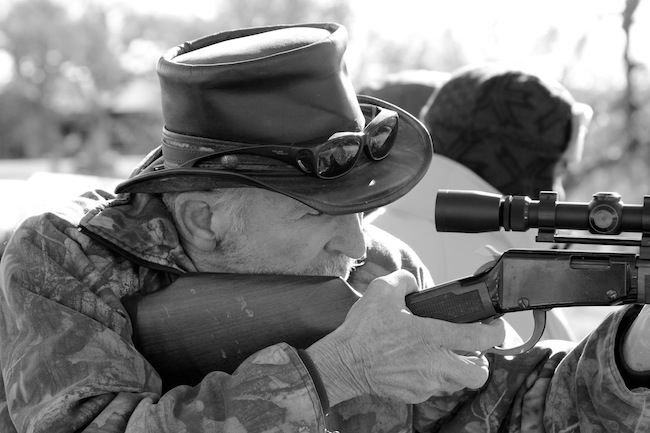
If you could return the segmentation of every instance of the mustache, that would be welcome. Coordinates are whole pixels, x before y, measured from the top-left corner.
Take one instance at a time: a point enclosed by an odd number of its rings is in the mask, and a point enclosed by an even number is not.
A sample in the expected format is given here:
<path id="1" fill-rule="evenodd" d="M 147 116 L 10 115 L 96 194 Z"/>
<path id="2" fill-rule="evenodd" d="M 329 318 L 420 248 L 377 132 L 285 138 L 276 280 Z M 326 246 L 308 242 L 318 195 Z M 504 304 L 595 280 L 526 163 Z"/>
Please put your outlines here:
<path id="1" fill-rule="evenodd" d="M 340 254 L 333 257 L 329 257 L 304 271 L 304 275 L 334 276 L 341 277 L 346 280 L 348 279 L 353 269 L 363 264 L 363 261 L 351 258 L 342 254 Z"/>

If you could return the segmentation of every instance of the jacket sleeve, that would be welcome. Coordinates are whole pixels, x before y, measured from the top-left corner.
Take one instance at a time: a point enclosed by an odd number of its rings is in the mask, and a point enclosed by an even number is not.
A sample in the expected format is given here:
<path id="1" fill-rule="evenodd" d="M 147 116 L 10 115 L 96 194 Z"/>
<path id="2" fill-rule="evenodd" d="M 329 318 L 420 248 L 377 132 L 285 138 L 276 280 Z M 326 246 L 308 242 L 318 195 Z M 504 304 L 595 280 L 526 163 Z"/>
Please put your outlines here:
<path id="1" fill-rule="evenodd" d="M 113 432 L 258 431 L 271 424 L 279 431 L 324 431 L 324 414 L 312 379 L 295 349 L 283 344 L 268 347 L 251 356 L 231 375 L 219 372 L 210 373 L 196 387 L 177 387 L 163 394 L 159 376 L 132 344 L 130 322 L 120 302 L 121 297 L 137 284 L 137 274 L 126 269 L 130 264 L 118 261 L 97 244 L 78 231 L 75 223 L 83 212 L 82 205 L 68 213 L 50 214 L 29 219 L 17 229 L 4 253 L 0 270 L 0 360 L 4 393 L 0 392 L 0 425 L 4 431 L 42 432 L 107 431 Z"/>
<path id="2" fill-rule="evenodd" d="M 551 381 L 550 389 L 545 402 L 544 422 L 547 431 L 615 431 L 623 433 L 630 432 L 647 431 L 650 427 L 650 388 L 644 387 L 648 383 L 647 374 L 643 383 L 636 383 L 624 374 L 624 369 L 619 358 L 620 349 L 619 345 L 629 324 L 635 319 L 642 307 L 634 305 L 619 309 L 607 317 L 600 326 L 582 341 L 561 363 Z"/>
<path id="3" fill-rule="evenodd" d="M 433 398 L 415 408 L 414 417 L 417 431 L 453 432 L 457 431 L 510 432 L 542 431 L 553 432 L 617 431 L 622 433 L 647 431 L 650 425 L 650 390 L 642 385 L 647 385 L 647 375 L 642 378 L 643 384 L 635 383 L 638 378 L 626 376 L 617 355 L 622 335 L 640 310 L 640 306 L 630 306 L 614 312 L 586 338 L 574 347 L 575 343 L 549 340 L 542 342 L 526 353 L 513 357 L 491 357 L 491 376 L 485 387 L 480 390 L 463 392 L 457 400 L 447 397 Z"/>

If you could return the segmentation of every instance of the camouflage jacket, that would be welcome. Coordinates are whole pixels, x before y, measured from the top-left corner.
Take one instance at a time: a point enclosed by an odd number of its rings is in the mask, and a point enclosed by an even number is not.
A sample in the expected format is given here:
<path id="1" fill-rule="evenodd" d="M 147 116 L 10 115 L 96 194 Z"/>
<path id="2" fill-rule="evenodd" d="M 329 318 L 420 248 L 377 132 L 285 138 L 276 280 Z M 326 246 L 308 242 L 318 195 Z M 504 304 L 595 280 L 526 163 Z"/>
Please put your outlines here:
<path id="1" fill-rule="evenodd" d="M 156 291 L 170 282 L 179 274 L 196 270 L 178 242 L 178 236 L 163 203 L 155 196 L 139 195 L 117 198 L 95 191 L 56 211 L 27 219 L 16 230 L 5 251 L 0 268 L 0 431 L 5 432 L 266 432 L 357 432 L 466 431 L 470 432 L 525 431 L 548 431 L 606 431 L 629 432 L 650 430 L 649 389 L 627 385 L 617 366 L 617 330 L 633 319 L 639 308 L 621 309 L 568 354 L 539 346 L 520 356 L 491 358 L 491 378 L 483 389 L 435 397 L 422 404 L 413 406 L 367 395 L 324 409 L 312 377 L 295 349 L 283 343 L 271 344 L 245 360 L 232 375 L 217 371 L 209 374 L 196 386 L 178 386 L 164 392 L 160 376 L 134 347 L 132 323 L 121 301 L 126 295 Z M 381 232 L 368 227 L 368 261 L 351 276 L 351 284 L 361 291 L 372 278 L 402 267 L 414 272 L 422 286 L 432 284 L 429 276 L 408 248 Z"/>

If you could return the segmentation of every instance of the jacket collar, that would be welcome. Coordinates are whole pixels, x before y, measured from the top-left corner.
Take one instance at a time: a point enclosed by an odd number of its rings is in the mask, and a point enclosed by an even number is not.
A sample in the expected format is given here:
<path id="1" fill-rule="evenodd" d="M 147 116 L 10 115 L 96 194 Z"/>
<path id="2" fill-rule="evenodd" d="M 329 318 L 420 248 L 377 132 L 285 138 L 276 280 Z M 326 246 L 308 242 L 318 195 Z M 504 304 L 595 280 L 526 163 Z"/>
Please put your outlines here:
<path id="1" fill-rule="evenodd" d="M 80 223 L 81 230 L 119 255 L 143 266 L 169 271 L 175 273 L 195 272 L 196 269 L 180 244 L 179 236 L 171 216 L 160 196 L 149 194 L 121 194 L 107 203 L 98 207 L 86 214 Z"/>

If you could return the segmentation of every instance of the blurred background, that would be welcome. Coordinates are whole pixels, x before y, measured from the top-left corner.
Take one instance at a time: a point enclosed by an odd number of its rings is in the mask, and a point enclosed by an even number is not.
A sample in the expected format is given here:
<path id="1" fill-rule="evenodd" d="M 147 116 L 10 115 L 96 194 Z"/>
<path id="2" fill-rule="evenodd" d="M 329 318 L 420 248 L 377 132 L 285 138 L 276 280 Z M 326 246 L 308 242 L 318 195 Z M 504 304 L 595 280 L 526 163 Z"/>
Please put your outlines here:
<path id="1" fill-rule="evenodd" d="M 372 85 L 390 74 L 405 70 L 452 71 L 467 64 L 501 60 L 522 65 L 561 81 L 579 101 L 590 104 L 595 112 L 586 140 L 583 162 L 571 167 L 565 183 L 567 200 L 585 202 L 597 191 L 618 191 L 626 204 L 640 204 L 649 192 L 648 177 L 650 169 L 650 0 L 549 0 L 543 1 L 485 0 L 275 0 L 268 2 L 253 0 L 0 0 L 0 252 L 18 220 L 39 204 L 101 186 L 110 191 L 120 179 L 127 177 L 138 161 L 159 143 L 162 124 L 159 87 L 155 70 L 157 59 L 170 47 L 211 33 L 247 26 L 332 20 L 348 26 L 347 67 L 357 89 Z"/>
<path id="2" fill-rule="evenodd" d="M 509 0 L 460 0 L 456 1 L 382 0 L 275 0 L 271 3 L 248 0 L 124 1 L 119 0 L 3 0 L 0 4 L 0 179 L 25 179 L 35 172 L 68 172 L 120 178 L 128 175 L 134 164 L 158 143 L 162 123 L 159 91 L 155 69 L 157 58 L 169 47 L 211 33 L 244 26 L 313 21 L 337 21 L 349 27 L 350 43 L 346 61 L 357 90 L 399 70 L 423 69 L 449 72 L 468 63 L 498 60 L 521 63 L 560 81 L 581 101 L 591 105 L 595 112 L 582 163 L 572 168 L 566 184 L 568 199 L 587 202 L 596 191 L 614 191 L 621 194 L 625 203 L 640 203 L 650 188 L 646 187 L 650 161 L 650 49 L 650 1 L 635 0 L 551 0 L 540 2 Z"/>

